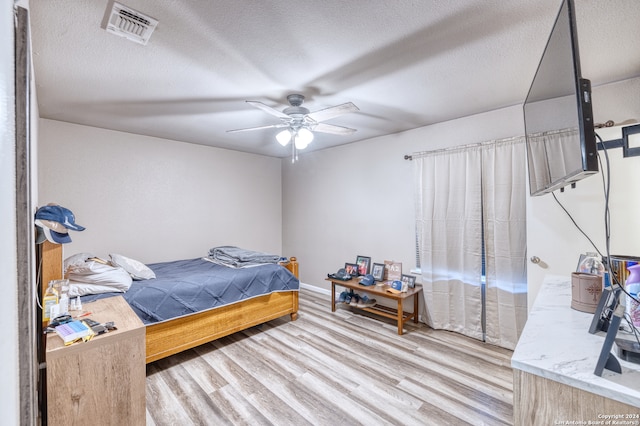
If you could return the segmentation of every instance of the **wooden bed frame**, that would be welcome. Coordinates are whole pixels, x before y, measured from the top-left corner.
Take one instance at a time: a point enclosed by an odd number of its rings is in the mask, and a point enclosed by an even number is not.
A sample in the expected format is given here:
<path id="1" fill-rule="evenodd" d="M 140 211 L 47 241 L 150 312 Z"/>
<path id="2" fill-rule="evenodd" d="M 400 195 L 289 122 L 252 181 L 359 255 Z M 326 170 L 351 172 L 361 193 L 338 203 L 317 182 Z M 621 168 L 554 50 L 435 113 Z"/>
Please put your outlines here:
<path id="1" fill-rule="evenodd" d="M 289 314 L 292 321 L 297 319 L 298 303 L 298 291 L 287 291 L 274 293 L 246 300 L 229 305 L 156 324 L 150 324 L 145 327 L 146 333 L 146 364 L 174 354 L 274 319 Z M 61 279 L 63 275 L 62 245 L 45 242 L 38 246 L 40 262 L 41 287 L 44 291 L 48 282 L 55 279 Z M 294 275 L 298 278 L 298 264 L 294 256 L 286 266 Z"/>

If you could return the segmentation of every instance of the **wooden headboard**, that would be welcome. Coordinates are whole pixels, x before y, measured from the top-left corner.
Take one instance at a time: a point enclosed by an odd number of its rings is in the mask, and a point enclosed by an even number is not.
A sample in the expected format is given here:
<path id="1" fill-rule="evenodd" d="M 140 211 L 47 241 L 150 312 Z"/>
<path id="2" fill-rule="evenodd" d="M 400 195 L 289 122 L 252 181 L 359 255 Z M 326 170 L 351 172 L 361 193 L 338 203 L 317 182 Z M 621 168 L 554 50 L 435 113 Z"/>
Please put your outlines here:
<path id="1" fill-rule="evenodd" d="M 63 246 L 60 244 L 55 244 L 46 240 L 41 244 L 37 245 L 37 248 L 39 260 L 38 264 L 40 281 L 39 282 L 41 291 L 40 300 L 44 300 L 44 293 L 46 292 L 49 282 L 53 280 L 63 279 Z"/>

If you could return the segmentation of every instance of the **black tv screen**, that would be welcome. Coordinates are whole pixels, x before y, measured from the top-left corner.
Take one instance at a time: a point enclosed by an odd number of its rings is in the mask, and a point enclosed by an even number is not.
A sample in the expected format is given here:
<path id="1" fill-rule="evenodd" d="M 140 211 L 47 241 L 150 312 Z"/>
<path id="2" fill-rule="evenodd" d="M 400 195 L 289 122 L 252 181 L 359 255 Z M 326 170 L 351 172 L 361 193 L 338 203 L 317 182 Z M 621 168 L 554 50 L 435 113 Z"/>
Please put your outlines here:
<path id="1" fill-rule="evenodd" d="M 541 195 L 574 183 L 587 176 L 598 172 L 597 153 L 597 146 L 594 132 L 590 81 L 581 77 L 578 43 L 573 0 L 563 0 L 550 36 L 524 104 L 524 114 L 530 189 L 530 195 Z"/>

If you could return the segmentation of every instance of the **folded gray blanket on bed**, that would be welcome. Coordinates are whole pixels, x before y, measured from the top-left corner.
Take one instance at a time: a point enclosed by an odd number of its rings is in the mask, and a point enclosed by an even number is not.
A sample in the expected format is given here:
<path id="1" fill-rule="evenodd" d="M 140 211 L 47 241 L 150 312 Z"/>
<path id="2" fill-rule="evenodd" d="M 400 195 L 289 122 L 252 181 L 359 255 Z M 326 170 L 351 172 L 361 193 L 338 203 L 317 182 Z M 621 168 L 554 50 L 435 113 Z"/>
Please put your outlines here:
<path id="1" fill-rule="evenodd" d="M 263 264 L 275 263 L 279 262 L 280 256 L 241 248 L 233 246 L 220 246 L 210 249 L 209 252 L 208 257 L 215 262 L 235 267 L 243 267 Z"/>

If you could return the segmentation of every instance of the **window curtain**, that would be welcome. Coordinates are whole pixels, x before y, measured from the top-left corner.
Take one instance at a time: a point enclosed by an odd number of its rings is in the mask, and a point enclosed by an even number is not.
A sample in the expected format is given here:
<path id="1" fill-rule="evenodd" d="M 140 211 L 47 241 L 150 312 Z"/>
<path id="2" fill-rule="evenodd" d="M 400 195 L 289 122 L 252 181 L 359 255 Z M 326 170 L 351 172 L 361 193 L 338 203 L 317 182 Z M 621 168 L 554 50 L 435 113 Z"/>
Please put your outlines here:
<path id="1" fill-rule="evenodd" d="M 481 202 L 481 152 L 479 146 L 456 150 L 440 151 L 415 157 L 415 174 L 417 186 L 416 212 L 418 243 L 420 250 L 423 290 L 426 309 L 425 322 L 433 328 L 454 331 L 478 339 L 483 339 L 481 319 L 482 311 L 482 293 L 481 289 L 482 261 L 481 235 L 482 231 Z"/>
<path id="2" fill-rule="evenodd" d="M 582 163 L 575 164 L 574 158 L 581 158 L 580 143 L 575 142 L 580 138 L 578 129 L 564 129 L 545 132 L 529 135 L 529 142 L 528 147 L 530 155 L 528 157 L 529 163 L 528 163 L 531 187 L 534 189 L 540 189 L 561 178 L 569 174 L 578 173 L 581 169 Z"/>
<path id="3" fill-rule="evenodd" d="M 525 145 L 523 137 L 483 145 L 482 154 L 483 231 L 484 230 L 486 291 L 485 298 L 485 340 L 490 343 L 514 350 L 527 318 L 526 244 L 526 188 Z"/>
<path id="4" fill-rule="evenodd" d="M 426 310 L 424 317 L 427 324 L 434 328 L 453 331 L 507 348 L 514 348 L 526 319 L 526 291 L 525 154 L 524 137 L 443 150 L 413 154 L 416 189 L 416 227 Z"/>

